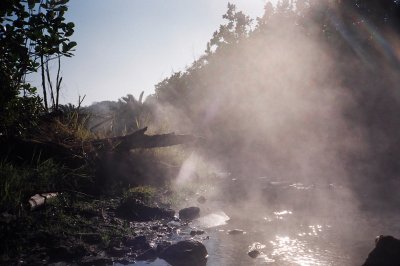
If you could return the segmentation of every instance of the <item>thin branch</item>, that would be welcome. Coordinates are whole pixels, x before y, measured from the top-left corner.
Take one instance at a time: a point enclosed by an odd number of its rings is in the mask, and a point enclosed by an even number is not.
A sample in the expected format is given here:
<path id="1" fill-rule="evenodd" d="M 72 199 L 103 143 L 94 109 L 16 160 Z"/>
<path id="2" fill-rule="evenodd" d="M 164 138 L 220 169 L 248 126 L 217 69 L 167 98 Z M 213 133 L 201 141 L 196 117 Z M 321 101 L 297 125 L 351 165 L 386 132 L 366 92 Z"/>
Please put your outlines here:
<path id="1" fill-rule="evenodd" d="M 49 86 L 48 90 L 49 89 L 52 102 L 52 106 L 54 110 L 55 105 L 55 101 L 54 94 L 53 85 L 51 81 L 50 74 L 49 66 L 48 64 L 48 60 L 46 63 L 46 68 L 45 66 L 47 77 L 47 81 Z"/>
<path id="2" fill-rule="evenodd" d="M 58 67 L 56 81 L 56 104 L 55 109 L 58 110 L 59 102 L 59 92 L 61 88 L 62 77 L 60 78 L 61 61 L 60 56 L 58 58 Z"/>
<path id="3" fill-rule="evenodd" d="M 41 61 L 41 69 L 42 85 L 43 91 L 44 103 L 44 107 L 47 112 L 48 110 L 47 98 L 46 83 L 45 75 L 44 64 L 44 58 L 43 60 L 44 55 L 41 55 L 40 59 Z"/>
<path id="4" fill-rule="evenodd" d="M 85 94 L 81 99 L 81 97 L 79 94 L 78 104 L 77 108 L 77 112 L 79 112 L 79 110 L 81 106 L 81 105 L 84 100 L 86 96 Z"/>

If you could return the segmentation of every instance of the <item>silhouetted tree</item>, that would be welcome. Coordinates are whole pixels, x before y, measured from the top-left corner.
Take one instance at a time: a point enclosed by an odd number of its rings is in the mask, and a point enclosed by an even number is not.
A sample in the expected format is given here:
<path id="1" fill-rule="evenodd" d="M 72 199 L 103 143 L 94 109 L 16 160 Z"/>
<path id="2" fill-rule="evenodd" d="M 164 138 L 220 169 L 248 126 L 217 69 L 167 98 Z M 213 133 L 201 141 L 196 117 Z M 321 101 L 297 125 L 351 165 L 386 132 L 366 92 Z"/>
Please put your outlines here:
<path id="1" fill-rule="evenodd" d="M 39 105 L 42 101 L 45 112 L 49 110 L 49 100 L 53 110 L 58 108 L 59 102 L 59 92 L 61 87 L 60 66 L 60 57 L 65 56 L 70 57 L 77 42 L 70 41 L 69 38 L 73 33 L 74 24 L 72 22 L 66 23 L 64 16 L 67 9 L 68 0 L 29 0 L 25 1 L 13 0 L 9 0 L 0 2 L 0 84 L 2 91 L 0 99 L 1 126 L 1 134 L 10 134 L 11 126 L 17 124 L 13 133 L 19 133 L 25 126 L 23 121 L 28 122 L 33 121 L 33 115 L 37 115 L 40 111 Z M 36 94 L 36 89 L 26 82 L 25 76 L 40 69 L 41 73 L 43 96 L 43 102 Z M 52 83 L 48 62 L 55 59 L 59 61 L 55 84 Z M 25 119 L 20 115 L 27 115 Z M 48 91 L 51 95 L 48 100 Z"/>

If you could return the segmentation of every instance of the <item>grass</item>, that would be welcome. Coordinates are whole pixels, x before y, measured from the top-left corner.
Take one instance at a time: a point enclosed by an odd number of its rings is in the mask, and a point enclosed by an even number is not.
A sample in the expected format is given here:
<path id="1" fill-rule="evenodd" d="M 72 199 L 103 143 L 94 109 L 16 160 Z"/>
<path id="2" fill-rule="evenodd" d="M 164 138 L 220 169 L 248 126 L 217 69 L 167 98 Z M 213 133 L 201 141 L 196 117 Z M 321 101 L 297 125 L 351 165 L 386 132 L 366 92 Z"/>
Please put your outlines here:
<path id="1" fill-rule="evenodd" d="M 21 210 L 28 201 L 29 197 L 39 192 L 52 191 L 55 187 L 57 182 L 56 178 L 62 178 L 63 172 L 59 165 L 56 164 L 50 159 L 42 162 L 34 163 L 35 164 L 17 165 L 13 164 L 3 159 L 0 163 L 0 186 L 1 190 L 0 197 L 0 211 L 10 211 Z"/>
<path id="2" fill-rule="evenodd" d="M 77 169 L 69 169 L 51 159 L 43 160 L 39 160 L 21 165 L 13 163 L 4 159 L 0 161 L 0 212 L 7 211 L 13 213 L 20 213 L 26 208 L 30 197 L 37 193 L 68 191 L 79 190 L 83 184 L 88 185 L 91 181 L 91 176 L 88 169 L 84 167 Z"/>
<path id="3" fill-rule="evenodd" d="M 146 204 L 150 204 L 155 201 L 157 192 L 156 188 L 149 186 L 140 186 L 132 188 L 131 188 L 126 191 L 124 195 L 124 199 L 131 198 L 138 199 L 145 203 Z"/>

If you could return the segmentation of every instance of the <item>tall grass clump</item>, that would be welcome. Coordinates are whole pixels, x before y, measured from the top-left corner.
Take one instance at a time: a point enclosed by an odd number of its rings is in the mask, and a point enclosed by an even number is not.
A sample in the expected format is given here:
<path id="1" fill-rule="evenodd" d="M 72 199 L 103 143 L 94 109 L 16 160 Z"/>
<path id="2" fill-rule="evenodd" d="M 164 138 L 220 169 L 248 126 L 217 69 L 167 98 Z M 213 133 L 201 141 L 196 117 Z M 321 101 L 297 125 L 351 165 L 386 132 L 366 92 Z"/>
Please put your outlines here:
<path id="1" fill-rule="evenodd" d="M 68 192 L 77 191 L 87 186 L 91 183 L 91 176 L 89 171 L 83 166 L 77 169 L 70 169 L 50 159 L 22 164 L 16 164 L 4 159 L 0 161 L 0 211 L 3 212 L 19 213 L 26 208 L 30 197 L 37 193 L 54 192 Z"/>

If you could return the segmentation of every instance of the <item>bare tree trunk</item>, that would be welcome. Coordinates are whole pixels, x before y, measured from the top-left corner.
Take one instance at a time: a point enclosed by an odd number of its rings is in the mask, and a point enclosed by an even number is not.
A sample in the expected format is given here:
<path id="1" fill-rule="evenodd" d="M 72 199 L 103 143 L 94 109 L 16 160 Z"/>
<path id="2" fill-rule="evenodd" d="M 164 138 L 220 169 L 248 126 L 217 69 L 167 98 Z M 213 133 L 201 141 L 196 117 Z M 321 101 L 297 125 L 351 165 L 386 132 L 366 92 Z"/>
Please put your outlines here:
<path id="1" fill-rule="evenodd" d="M 52 102 L 52 107 L 54 110 L 55 104 L 55 100 L 53 86 L 51 80 L 49 66 L 48 64 L 49 60 L 47 60 L 46 63 L 46 68 L 47 80 L 49 88 L 51 98 Z"/>
<path id="2" fill-rule="evenodd" d="M 60 74 L 61 62 L 60 55 L 58 58 L 58 67 L 56 81 L 56 101 L 55 110 L 58 110 L 59 102 L 59 93 L 61 88 L 62 76 L 60 79 Z"/>
<path id="3" fill-rule="evenodd" d="M 45 71 L 44 61 L 43 59 L 44 55 L 42 55 L 40 56 L 41 64 L 41 68 L 42 84 L 43 91 L 44 105 L 46 111 L 48 111 L 47 96 L 46 86 Z"/>

